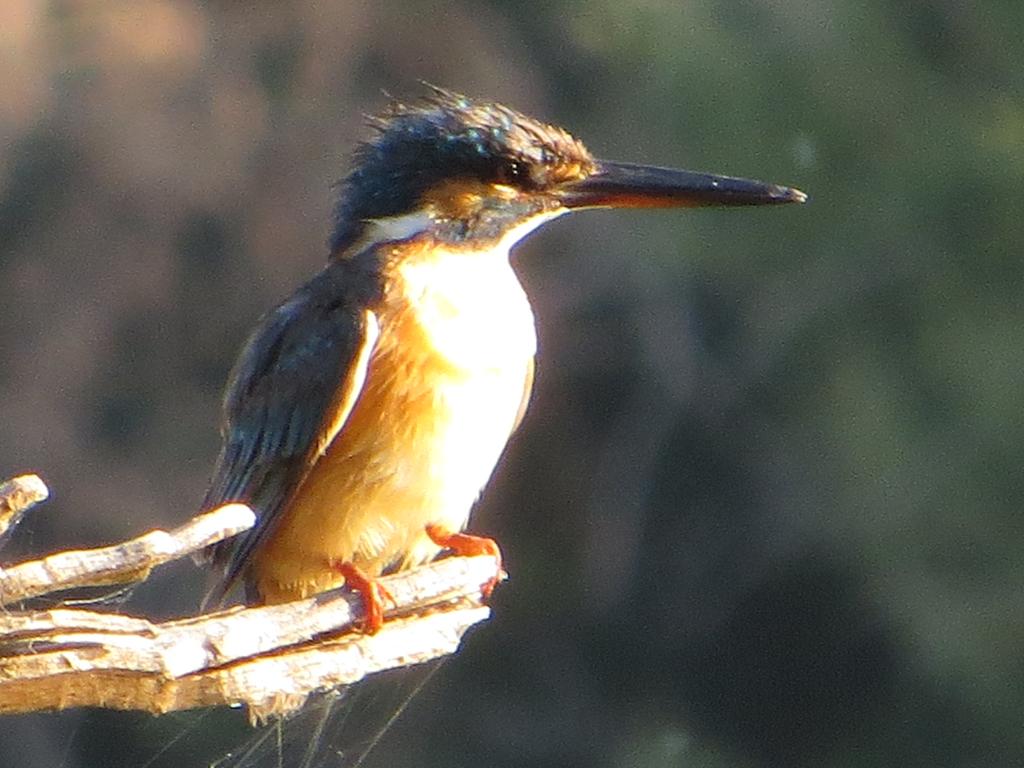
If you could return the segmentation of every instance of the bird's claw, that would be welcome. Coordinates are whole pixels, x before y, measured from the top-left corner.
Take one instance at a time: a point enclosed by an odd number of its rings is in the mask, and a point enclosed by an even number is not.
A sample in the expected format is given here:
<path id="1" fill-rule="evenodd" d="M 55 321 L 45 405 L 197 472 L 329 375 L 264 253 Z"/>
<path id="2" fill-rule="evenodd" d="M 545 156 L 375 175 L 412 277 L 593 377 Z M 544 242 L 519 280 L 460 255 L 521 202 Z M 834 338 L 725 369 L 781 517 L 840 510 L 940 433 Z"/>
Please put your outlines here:
<path id="1" fill-rule="evenodd" d="M 351 562 L 334 564 L 334 569 L 344 577 L 346 586 L 360 593 L 363 610 L 363 615 L 361 626 L 363 633 L 371 635 L 376 634 L 382 627 L 384 623 L 384 602 L 390 603 L 392 607 L 397 607 L 397 602 L 391 593 L 377 580 L 369 576 Z"/>
<path id="2" fill-rule="evenodd" d="M 458 532 L 452 532 L 436 524 L 428 524 L 425 529 L 428 536 L 436 545 L 450 550 L 458 556 L 467 556 L 488 555 L 494 557 L 497 562 L 497 568 L 494 576 L 481 586 L 481 592 L 485 600 L 489 598 L 497 584 L 506 578 L 507 574 L 503 567 L 503 558 L 499 547 L 494 539 Z"/>

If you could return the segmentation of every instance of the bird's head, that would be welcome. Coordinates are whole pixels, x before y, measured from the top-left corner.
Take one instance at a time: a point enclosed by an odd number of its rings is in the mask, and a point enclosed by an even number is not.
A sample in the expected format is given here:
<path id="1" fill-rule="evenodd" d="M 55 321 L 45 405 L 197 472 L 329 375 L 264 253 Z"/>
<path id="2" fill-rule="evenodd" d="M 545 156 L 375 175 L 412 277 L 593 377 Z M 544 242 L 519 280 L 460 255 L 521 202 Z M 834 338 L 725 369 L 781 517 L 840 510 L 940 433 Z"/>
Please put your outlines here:
<path id="1" fill-rule="evenodd" d="M 337 256 L 364 239 L 405 239 L 429 230 L 431 236 L 452 245 L 492 246 L 504 240 L 510 245 L 544 222 L 572 210 L 600 207 L 667 207 L 760 205 L 805 201 L 805 195 L 796 189 L 742 179 L 595 159 L 581 142 L 562 129 L 539 121 L 499 104 L 475 101 L 432 85 L 430 94 L 412 104 L 394 103 L 382 114 L 369 120 L 377 135 L 358 147 L 351 172 L 342 182 L 331 249 Z"/>

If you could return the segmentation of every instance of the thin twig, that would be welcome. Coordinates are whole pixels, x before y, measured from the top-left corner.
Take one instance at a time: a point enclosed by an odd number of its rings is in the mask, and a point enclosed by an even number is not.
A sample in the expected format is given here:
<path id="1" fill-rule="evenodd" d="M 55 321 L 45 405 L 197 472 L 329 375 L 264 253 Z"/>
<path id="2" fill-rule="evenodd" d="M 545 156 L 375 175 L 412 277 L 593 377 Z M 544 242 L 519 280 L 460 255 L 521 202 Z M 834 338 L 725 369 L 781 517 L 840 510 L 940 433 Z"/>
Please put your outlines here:
<path id="1" fill-rule="evenodd" d="M 181 558 L 251 527 L 256 519 L 252 510 L 242 504 L 229 504 L 196 517 L 174 531 L 155 530 L 123 543 L 103 548 L 62 552 L 0 570 L 0 606 L 12 604 L 32 597 L 75 588 L 127 583 L 145 580 L 154 567 Z"/>

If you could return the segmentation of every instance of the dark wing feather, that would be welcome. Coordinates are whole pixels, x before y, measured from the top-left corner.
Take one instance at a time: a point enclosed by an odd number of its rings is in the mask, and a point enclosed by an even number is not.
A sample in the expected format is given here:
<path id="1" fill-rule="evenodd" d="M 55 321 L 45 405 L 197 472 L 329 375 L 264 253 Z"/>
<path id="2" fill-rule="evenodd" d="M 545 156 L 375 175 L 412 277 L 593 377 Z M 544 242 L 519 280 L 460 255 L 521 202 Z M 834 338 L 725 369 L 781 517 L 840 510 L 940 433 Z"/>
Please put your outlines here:
<path id="1" fill-rule="evenodd" d="M 223 578 L 208 598 L 219 602 L 244 572 L 248 558 L 273 528 L 276 519 L 316 461 L 343 426 L 361 389 L 377 333 L 375 316 L 368 309 L 330 287 L 330 276 L 320 275 L 268 315 L 248 341 L 232 373 L 224 405 L 224 442 L 203 507 L 208 510 L 233 500 L 249 504 L 258 516 L 253 529 L 213 548 L 212 561 L 222 570 Z"/>

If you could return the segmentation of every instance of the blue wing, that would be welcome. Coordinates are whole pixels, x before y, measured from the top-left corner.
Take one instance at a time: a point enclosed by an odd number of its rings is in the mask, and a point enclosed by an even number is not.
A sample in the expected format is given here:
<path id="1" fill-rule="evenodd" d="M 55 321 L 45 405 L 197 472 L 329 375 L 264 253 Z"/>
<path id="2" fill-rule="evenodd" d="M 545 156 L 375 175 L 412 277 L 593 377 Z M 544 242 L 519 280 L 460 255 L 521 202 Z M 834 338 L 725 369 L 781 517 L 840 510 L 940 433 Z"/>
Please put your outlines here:
<path id="1" fill-rule="evenodd" d="M 224 402 L 223 445 L 202 509 L 210 509 L 235 500 L 251 505 L 257 515 L 256 525 L 249 531 L 214 547 L 211 556 L 223 576 L 206 600 L 220 601 L 245 572 L 249 556 L 264 540 L 313 465 L 342 428 L 361 390 L 378 331 L 375 317 L 355 291 L 339 291 L 330 267 L 266 316 L 246 344 L 234 368 Z"/>

